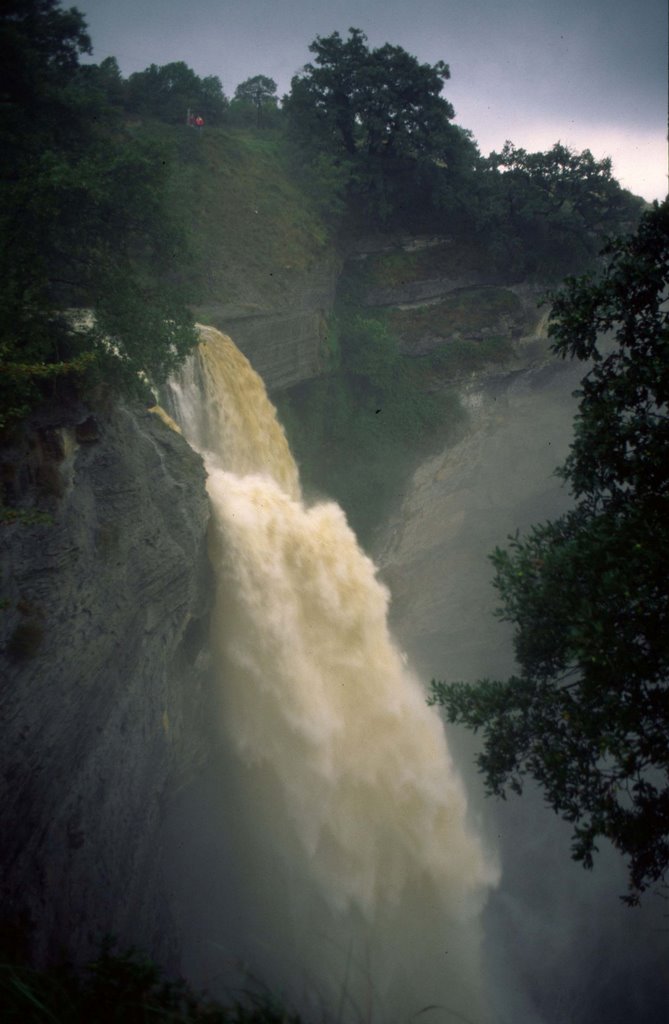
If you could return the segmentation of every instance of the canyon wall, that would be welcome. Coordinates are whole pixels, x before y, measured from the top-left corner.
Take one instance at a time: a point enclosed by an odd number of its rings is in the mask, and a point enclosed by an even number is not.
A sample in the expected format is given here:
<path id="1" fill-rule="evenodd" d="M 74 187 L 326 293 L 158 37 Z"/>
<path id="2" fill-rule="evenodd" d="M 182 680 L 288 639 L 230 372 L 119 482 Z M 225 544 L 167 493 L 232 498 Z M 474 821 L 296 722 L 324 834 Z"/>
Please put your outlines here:
<path id="1" fill-rule="evenodd" d="M 306 269 L 285 273 L 283 287 L 279 290 L 273 287 L 262 290 L 263 280 L 247 281 L 246 303 L 211 303 L 201 311 L 203 319 L 231 336 L 270 390 L 279 390 L 318 376 L 324 368 L 328 318 L 332 315 L 341 260 L 333 250 L 325 253 Z"/>
<path id="2" fill-rule="evenodd" d="M 174 963 L 179 952 L 162 891 L 161 832 L 166 800 L 203 758 L 206 746 L 208 566 L 204 541 L 209 514 L 201 460 L 178 434 L 149 412 L 121 407 L 106 414 L 81 407 L 45 410 L 27 426 L 15 447 L 3 450 L 2 467 L 6 494 L 28 520 L 6 523 L 0 533 L 2 556 L 0 674 L 2 678 L 3 773 L 0 778 L 2 901 L 5 923 L 21 933 L 39 964 L 63 952 L 77 959 L 95 953 L 105 932 L 117 936 L 121 945 L 136 944 L 164 964 Z M 43 523 L 30 507 L 36 505 L 49 517 Z"/>

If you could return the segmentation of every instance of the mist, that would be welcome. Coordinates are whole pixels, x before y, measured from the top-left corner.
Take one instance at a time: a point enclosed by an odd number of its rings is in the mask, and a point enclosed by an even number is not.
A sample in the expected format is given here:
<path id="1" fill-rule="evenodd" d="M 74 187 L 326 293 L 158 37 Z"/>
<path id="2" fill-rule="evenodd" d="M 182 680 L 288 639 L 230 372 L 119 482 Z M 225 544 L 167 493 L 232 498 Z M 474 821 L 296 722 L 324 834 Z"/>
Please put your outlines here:
<path id="1" fill-rule="evenodd" d="M 223 572 L 217 658 L 225 693 L 218 756 L 173 807 L 168 830 L 172 908 L 184 939 L 184 969 L 191 980 L 223 997 L 264 988 L 313 1019 L 400 1020 L 430 1006 L 435 1020 L 465 1019 L 494 1024 L 609 1024 L 661 1020 L 667 1009 L 666 932 L 663 901 L 651 898 L 634 911 L 620 903 L 627 877 L 621 858 L 604 844 L 590 873 L 570 860 L 570 828 L 553 814 L 531 783 L 521 797 L 497 803 L 485 797 L 473 763 L 477 740 L 460 730 L 446 727 L 447 761 L 424 735 L 418 705 L 406 706 L 397 724 L 373 725 L 365 709 L 365 692 L 381 694 L 384 714 L 397 702 L 392 690 L 413 664 L 422 682 L 502 676 L 514 670 L 510 630 L 493 616 L 495 600 L 487 554 L 511 533 L 564 512 L 571 499 L 553 470 L 568 452 L 581 365 L 540 360 L 528 369 L 505 371 L 463 387 L 460 396 L 468 417 L 459 439 L 417 467 L 403 501 L 377 536 L 375 559 L 391 593 L 390 624 L 399 647 L 385 651 L 385 598 L 336 505 L 303 509 L 283 437 L 279 464 L 266 463 L 293 497 L 257 476 L 233 478 L 210 465 L 210 495 L 215 509 L 224 508 L 228 569 Z M 358 789 L 366 777 L 359 750 L 391 766 L 398 750 L 402 758 L 387 780 L 439 771 L 441 796 L 470 835 L 478 837 L 485 854 L 458 852 L 458 839 L 435 836 L 444 864 L 427 888 L 418 881 L 430 842 L 422 810 L 416 820 L 416 844 L 405 865 L 385 855 L 396 841 L 389 819 L 375 838 L 380 806 L 402 806 L 402 833 L 411 829 L 409 809 L 399 792 L 386 793 L 374 767 L 368 797 L 354 796 L 333 766 L 329 735 L 344 707 L 319 687 L 326 663 L 351 694 L 344 758 Z M 230 390 L 212 407 L 189 400 L 177 402 L 176 416 L 202 439 L 230 399 Z M 248 470 L 249 433 L 266 431 L 256 410 L 241 431 L 242 450 L 232 443 L 241 410 L 259 406 L 256 380 L 253 403 L 235 399 L 224 434 Z M 347 582 L 346 615 L 338 627 L 339 600 L 330 592 L 325 619 L 318 619 L 321 564 Z M 299 566 L 294 597 L 285 588 L 278 608 L 271 577 L 285 580 L 289 565 Z M 259 696 L 269 679 L 282 680 L 278 694 Z M 428 757 L 405 747 L 403 729 Z M 374 629 L 364 644 L 354 620 Z M 359 586 L 361 604 L 355 612 L 349 602 Z M 359 811 L 364 834 L 350 831 Z M 465 782 L 466 806 L 461 801 L 458 776 Z"/>
<path id="2" fill-rule="evenodd" d="M 426 704 L 423 688 L 390 635 L 387 624 L 388 595 L 336 503 L 303 503 L 294 462 L 258 376 L 228 338 L 204 327 L 199 353 L 172 387 L 173 415 L 205 455 L 212 512 L 210 551 L 218 585 L 211 644 L 220 713 L 221 758 L 177 812 L 171 845 L 179 851 L 171 868 L 176 912 L 187 938 L 187 977 L 218 992 L 248 983 L 245 970 L 312 1019 L 402 1021 L 430 1006 L 436 1019 L 492 1020 L 481 962 L 480 911 L 499 873 L 468 818 L 466 794 L 453 764 L 437 712 Z"/>
<path id="3" fill-rule="evenodd" d="M 421 464 L 399 511 L 387 526 L 375 554 L 393 594 L 390 623 L 424 679 L 467 680 L 508 677 L 515 669 L 510 625 L 495 618 L 496 597 L 488 555 L 517 531 L 558 516 L 570 506 L 569 493 L 554 471 L 568 453 L 576 404 L 573 393 L 585 371 L 582 364 L 556 361 L 470 385 L 461 396 L 469 412 L 469 429 L 459 443 Z M 665 901 L 650 893 L 641 908 L 630 910 L 619 901 L 627 882 L 623 860 L 603 841 L 592 872 L 570 860 L 570 825 L 558 819 L 531 781 L 520 798 L 512 795 L 504 802 L 485 797 L 474 763 L 477 740 L 463 729 L 446 728 L 481 828 L 501 860 L 501 883 L 490 897 L 483 919 L 486 964 L 499 1000 L 500 1020 L 613 1024 L 664 1019 L 669 1008 Z"/>

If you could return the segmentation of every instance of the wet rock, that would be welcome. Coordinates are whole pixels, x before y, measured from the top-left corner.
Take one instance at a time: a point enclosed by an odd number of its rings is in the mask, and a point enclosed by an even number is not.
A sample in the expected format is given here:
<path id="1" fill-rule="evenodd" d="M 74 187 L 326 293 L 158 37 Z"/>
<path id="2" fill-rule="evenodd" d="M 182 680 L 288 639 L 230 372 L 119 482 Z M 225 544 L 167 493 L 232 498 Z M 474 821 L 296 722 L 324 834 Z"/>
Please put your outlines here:
<path id="1" fill-rule="evenodd" d="M 100 440 L 100 429 L 99 424 L 95 416 L 91 415 L 84 420 L 76 425 L 75 432 L 76 441 L 80 444 L 88 444 L 96 442 Z"/>
<path id="2" fill-rule="evenodd" d="M 5 525 L 0 533 L 3 611 L 0 617 L 0 714 L 3 724 L 3 773 L 0 777 L 0 858 L 3 866 L 0 894 L 4 916 L 11 921 L 31 922 L 28 938 L 38 964 L 64 952 L 76 960 L 95 954 L 104 933 L 115 934 L 122 945 L 137 945 L 162 963 L 175 963 L 178 951 L 162 881 L 162 823 L 170 795 L 203 755 L 203 722 L 209 716 L 205 648 L 210 587 L 205 538 L 209 512 L 201 460 L 180 437 L 151 415 L 122 408 L 103 418 L 91 415 L 78 422 L 68 450 L 66 427 L 37 432 L 39 453 L 31 455 L 38 469 L 50 466 L 61 477 L 68 466 L 68 484 L 49 496 L 50 519 L 44 523 L 29 517 Z M 32 471 L 15 494 L 30 508 L 32 490 L 40 486 L 39 473 Z"/>

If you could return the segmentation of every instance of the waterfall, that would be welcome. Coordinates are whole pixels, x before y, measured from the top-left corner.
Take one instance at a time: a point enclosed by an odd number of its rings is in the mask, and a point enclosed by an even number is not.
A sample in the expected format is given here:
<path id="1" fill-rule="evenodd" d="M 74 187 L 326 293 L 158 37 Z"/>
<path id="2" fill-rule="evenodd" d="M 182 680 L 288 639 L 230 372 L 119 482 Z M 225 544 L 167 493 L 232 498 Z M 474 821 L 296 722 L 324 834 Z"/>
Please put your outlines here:
<path id="1" fill-rule="evenodd" d="M 210 550 L 218 585 L 212 644 L 220 683 L 220 728 L 230 755 L 220 790 L 234 824 L 235 876 L 220 883 L 234 885 L 241 910 L 228 934 L 255 973 L 281 989 L 298 1008 L 324 1019 L 392 1024 L 421 1012 L 430 1021 L 490 1021 L 479 963 L 479 914 L 498 872 L 470 821 L 464 788 L 455 770 L 438 713 L 426 705 L 424 690 L 390 635 L 387 623 L 389 595 L 335 503 L 306 504 L 301 495 L 297 468 L 262 382 L 230 339 L 210 327 L 200 327 L 201 344 L 171 388 L 171 411 L 189 441 L 205 457 L 212 514 Z"/>

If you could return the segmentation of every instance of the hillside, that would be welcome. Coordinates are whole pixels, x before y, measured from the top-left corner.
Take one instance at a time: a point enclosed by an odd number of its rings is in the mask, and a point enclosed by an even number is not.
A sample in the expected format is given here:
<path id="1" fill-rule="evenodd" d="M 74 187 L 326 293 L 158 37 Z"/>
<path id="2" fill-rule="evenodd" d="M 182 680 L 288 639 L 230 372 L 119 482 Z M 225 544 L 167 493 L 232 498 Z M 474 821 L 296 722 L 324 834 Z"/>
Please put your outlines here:
<path id="1" fill-rule="evenodd" d="M 271 387 L 284 387 L 321 371 L 325 319 L 333 304 L 339 257 L 333 245 L 334 229 L 326 220 L 310 192 L 304 173 L 298 170 L 295 153 L 277 133 L 214 128 L 199 132 L 184 127 L 152 124 L 149 130 L 170 148 L 174 171 L 170 183 L 170 200 L 187 233 L 191 264 L 182 276 L 196 318 L 232 334 Z"/>

